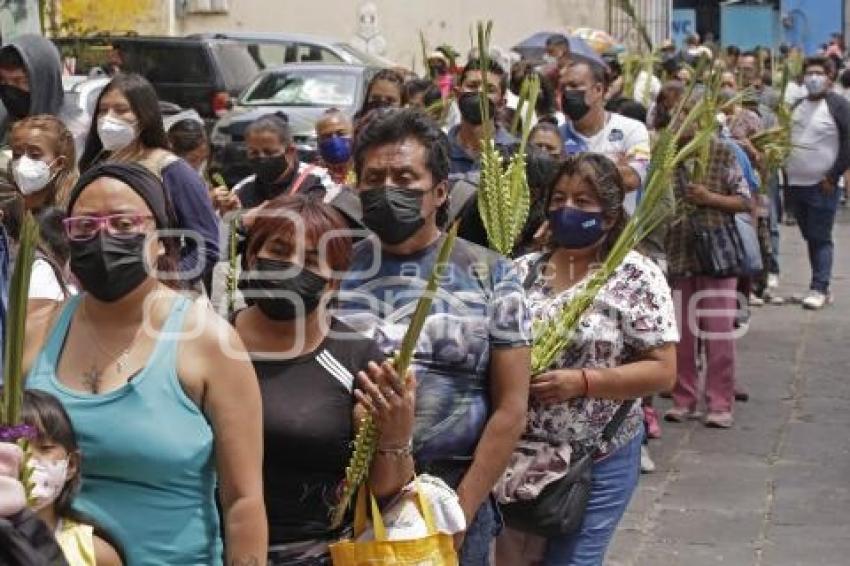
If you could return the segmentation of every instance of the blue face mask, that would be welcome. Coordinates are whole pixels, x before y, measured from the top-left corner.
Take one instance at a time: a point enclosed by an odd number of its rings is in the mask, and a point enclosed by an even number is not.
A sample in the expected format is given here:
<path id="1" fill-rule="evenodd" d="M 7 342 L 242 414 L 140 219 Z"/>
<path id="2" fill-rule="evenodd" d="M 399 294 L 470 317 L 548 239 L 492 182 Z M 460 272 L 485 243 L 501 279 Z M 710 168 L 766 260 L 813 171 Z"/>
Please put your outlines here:
<path id="1" fill-rule="evenodd" d="M 319 143 L 319 151 L 322 158 L 326 163 L 334 165 L 347 162 L 351 157 L 351 137 L 334 136 Z"/>
<path id="2" fill-rule="evenodd" d="M 549 212 L 550 227 L 554 241 L 558 246 L 567 249 L 583 249 L 597 243 L 604 236 L 603 219 L 602 213 L 596 212 L 587 212 L 571 207 L 562 207 Z"/>

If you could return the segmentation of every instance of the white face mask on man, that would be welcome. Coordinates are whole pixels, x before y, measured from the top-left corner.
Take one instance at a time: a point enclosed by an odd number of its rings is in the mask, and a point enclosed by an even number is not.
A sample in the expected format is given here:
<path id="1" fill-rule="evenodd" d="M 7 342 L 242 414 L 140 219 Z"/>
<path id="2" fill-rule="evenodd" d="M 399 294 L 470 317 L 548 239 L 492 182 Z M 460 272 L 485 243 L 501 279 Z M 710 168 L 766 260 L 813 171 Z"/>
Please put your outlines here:
<path id="1" fill-rule="evenodd" d="M 12 161 L 12 175 L 16 185 L 22 195 L 28 196 L 40 191 L 48 185 L 54 176 L 49 164 L 42 161 L 33 159 L 25 155 L 17 159 Z"/>
<path id="2" fill-rule="evenodd" d="M 31 473 L 30 480 L 33 486 L 31 495 L 34 500 L 30 507 L 35 511 L 39 511 L 54 503 L 59 496 L 66 483 L 69 464 L 69 459 L 52 460 L 44 458 L 32 457 L 29 462 Z"/>
<path id="3" fill-rule="evenodd" d="M 822 94 L 826 91 L 828 79 L 825 75 L 819 74 L 806 74 L 804 77 L 804 84 L 810 96 L 817 96 Z"/>
<path id="4" fill-rule="evenodd" d="M 98 118 L 97 131 L 104 149 L 108 151 L 116 151 L 124 148 L 131 144 L 138 136 L 137 125 L 109 115 Z"/>

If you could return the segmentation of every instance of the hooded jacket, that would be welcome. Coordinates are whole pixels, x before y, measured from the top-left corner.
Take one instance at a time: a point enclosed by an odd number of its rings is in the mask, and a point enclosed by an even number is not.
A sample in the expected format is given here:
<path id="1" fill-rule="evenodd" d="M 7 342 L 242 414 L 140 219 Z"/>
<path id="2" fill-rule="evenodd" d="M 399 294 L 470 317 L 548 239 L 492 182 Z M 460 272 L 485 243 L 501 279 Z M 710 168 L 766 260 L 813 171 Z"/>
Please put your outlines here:
<path id="1" fill-rule="evenodd" d="M 64 93 L 62 79 L 62 66 L 59 52 L 54 44 L 47 38 L 33 34 L 25 34 L 15 38 L 1 48 L 0 53 L 10 50 L 17 51 L 23 62 L 29 79 L 30 91 L 30 106 L 28 115 L 49 114 L 59 117 L 72 132 L 79 148 L 79 140 L 85 136 L 87 125 L 79 124 L 77 118 L 80 113 L 74 107 L 64 107 Z M 0 103 L 0 134 L 4 140 L 12 120 L 4 106 Z"/>

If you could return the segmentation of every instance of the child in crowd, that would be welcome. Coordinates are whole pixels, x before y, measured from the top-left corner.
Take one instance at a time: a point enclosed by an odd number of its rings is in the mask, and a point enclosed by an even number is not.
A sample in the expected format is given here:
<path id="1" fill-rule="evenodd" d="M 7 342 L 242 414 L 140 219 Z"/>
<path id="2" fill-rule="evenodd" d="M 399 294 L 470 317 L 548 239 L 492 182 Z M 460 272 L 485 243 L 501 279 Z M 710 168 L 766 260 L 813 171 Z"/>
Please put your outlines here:
<path id="1" fill-rule="evenodd" d="M 120 566 L 123 562 L 117 550 L 100 531 L 80 518 L 72 509 L 72 502 L 80 484 L 81 456 L 74 431 L 68 415 L 58 400 L 49 394 L 38 390 L 29 390 L 25 392 L 22 415 L 24 423 L 35 428 L 37 438 L 30 444 L 31 456 L 29 463 L 32 469 L 32 494 L 34 501 L 31 506 L 38 516 L 54 533 L 69 566 Z"/>

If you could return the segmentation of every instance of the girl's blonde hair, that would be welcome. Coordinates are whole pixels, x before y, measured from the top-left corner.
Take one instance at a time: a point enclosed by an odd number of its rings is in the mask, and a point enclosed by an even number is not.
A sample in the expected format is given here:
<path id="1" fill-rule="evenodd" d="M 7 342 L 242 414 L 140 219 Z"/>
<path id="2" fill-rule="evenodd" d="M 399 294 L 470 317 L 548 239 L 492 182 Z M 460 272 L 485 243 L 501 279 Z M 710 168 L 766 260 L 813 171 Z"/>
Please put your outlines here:
<path id="1" fill-rule="evenodd" d="M 72 134 L 61 120 L 52 115 L 42 114 L 25 118 L 15 123 L 12 128 L 12 134 L 31 129 L 41 130 L 52 135 L 53 139 L 53 145 L 50 149 L 57 157 L 61 156 L 65 158 L 63 167 L 59 172 L 51 187 L 52 193 L 45 202 L 45 206 L 55 206 L 64 207 L 67 203 L 67 197 L 79 177 L 79 171 L 77 166 L 75 142 Z"/>

